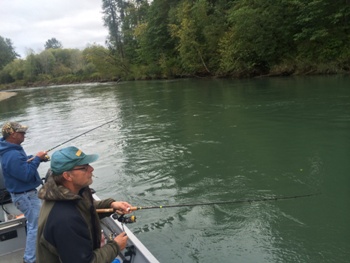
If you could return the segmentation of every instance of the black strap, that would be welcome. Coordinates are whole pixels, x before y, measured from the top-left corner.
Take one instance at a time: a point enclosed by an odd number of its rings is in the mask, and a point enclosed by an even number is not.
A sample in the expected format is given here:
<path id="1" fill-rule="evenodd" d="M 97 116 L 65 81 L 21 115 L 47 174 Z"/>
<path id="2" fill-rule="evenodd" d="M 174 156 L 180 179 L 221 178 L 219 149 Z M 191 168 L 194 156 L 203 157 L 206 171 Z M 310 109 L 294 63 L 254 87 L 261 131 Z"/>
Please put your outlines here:
<path id="1" fill-rule="evenodd" d="M 122 260 L 123 258 L 123 263 L 131 263 L 132 261 L 133 256 L 137 254 L 136 253 L 135 246 L 133 245 L 126 247 L 126 252 L 125 252 L 123 257 Z M 129 257 L 128 259 L 125 257 Z"/>
<path id="2" fill-rule="evenodd" d="M 10 193 L 6 190 L 8 189 L 0 189 L 0 204 L 2 205 L 7 203 L 11 203 L 12 202 Z"/>

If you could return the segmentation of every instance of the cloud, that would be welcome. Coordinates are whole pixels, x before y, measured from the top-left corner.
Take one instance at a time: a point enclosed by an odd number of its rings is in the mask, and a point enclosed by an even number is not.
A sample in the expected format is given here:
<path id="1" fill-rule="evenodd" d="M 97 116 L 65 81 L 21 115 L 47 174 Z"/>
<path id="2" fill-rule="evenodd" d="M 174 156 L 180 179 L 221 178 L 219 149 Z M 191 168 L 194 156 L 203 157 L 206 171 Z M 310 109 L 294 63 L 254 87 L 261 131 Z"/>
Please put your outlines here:
<path id="1" fill-rule="evenodd" d="M 27 54 L 28 50 L 32 50 L 35 52 L 41 52 L 44 48 L 46 41 L 54 37 L 61 42 L 64 48 L 76 48 L 83 49 L 89 44 L 95 43 L 103 45 L 108 34 L 108 30 L 103 26 L 102 13 L 102 0 L 37 0 L 33 1 L 23 0 L 1 0 L 0 5 L 0 36 L 11 39 L 16 51 L 23 59 Z"/>

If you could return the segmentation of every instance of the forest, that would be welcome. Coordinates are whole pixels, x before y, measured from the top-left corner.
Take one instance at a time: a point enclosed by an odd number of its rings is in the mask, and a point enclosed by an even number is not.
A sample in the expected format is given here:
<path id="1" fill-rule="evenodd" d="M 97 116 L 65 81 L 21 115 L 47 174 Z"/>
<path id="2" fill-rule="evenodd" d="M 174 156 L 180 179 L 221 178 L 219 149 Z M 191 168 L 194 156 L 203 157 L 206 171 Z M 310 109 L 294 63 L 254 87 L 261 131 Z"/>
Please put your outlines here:
<path id="1" fill-rule="evenodd" d="M 91 44 L 84 49 L 68 49 L 54 37 L 45 43 L 45 50 L 37 54 L 33 52 L 21 59 L 13 48 L 15 44 L 5 36 L 0 36 L 0 89 L 27 86 L 91 82 L 184 78 L 193 77 L 238 78 L 322 74 L 350 74 L 350 0 L 197 0 L 193 1 L 183 0 L 101 0 L 101 5 L 104 24 L 109 33 L 104 46 Z"/>

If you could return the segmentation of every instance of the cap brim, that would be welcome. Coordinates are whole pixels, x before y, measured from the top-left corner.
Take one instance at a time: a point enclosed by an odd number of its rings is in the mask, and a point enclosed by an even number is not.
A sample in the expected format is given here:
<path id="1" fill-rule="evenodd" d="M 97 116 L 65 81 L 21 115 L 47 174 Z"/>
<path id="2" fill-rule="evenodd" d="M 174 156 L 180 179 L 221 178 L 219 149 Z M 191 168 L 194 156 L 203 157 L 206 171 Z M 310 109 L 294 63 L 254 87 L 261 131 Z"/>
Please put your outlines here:
<path id="1" fill-rule="evenodd" d="M 91 163 L 96 161 L 99 157 L 99 155 L 97 154 L 92 154 L 90 155 L 86 155 L 83 159 L 79 160 L 80 161 L 75 164 L 76 165 L 82 165 Z"/>
<path id="2" fill-rule="evenodd" d="M 28 128 L 27 126 L 23 126 L 23 127 L 16 129 L 16 132 L 20 132 L 18 133 L 22 132 L 26 132 Z"/>

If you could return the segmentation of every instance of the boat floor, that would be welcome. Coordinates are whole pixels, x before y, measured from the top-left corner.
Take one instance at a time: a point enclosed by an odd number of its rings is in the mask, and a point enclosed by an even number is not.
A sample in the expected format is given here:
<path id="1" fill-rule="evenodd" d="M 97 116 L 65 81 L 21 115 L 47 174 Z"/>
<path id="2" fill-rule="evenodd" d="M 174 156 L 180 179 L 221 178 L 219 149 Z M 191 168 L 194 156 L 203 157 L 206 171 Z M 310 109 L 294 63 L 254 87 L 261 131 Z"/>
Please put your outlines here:
<path id="1" fill-rule="evenodd" d="M 5 255 L 0 256 L 0 263 L 22 263 L 23 261 L 24 249 L 20 249 L 18 250 L 13 252 Z"/>

